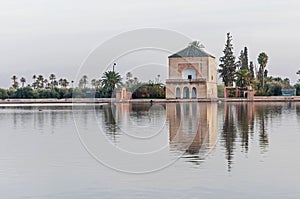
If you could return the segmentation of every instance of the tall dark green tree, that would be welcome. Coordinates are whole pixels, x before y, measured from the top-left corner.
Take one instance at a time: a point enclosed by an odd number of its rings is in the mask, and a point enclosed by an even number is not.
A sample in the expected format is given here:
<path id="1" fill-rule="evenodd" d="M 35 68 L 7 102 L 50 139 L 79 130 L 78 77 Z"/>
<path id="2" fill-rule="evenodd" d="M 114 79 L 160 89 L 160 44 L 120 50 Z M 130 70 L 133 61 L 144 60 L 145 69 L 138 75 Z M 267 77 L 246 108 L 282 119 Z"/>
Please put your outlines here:
<path id="1" fill-rule="evenodd" d="M 245 69 L 249 70 L 248 63 L 248 51 L 247 47 L 244 47 L 244 52 L 243 50 L 244 54 L 242 62 L 242 66 L 241 69 Z"/>
<path id="2" fill-rule="evenodd" d="M 233 53 L 232 37 L 229 32 L 228 34 L 227 32 L 227 39 L 224 50 L 223 51 L 224 55 L 221 57 L 220 58 L 220 62 L 221 62 L 219 66 L 220 67 L 218 71 L 220 74 L 219 76 L 221 77 L 223 82 L 224 82 L 225 86 L 233 86 L 233 83 L 235 79 L 236 66 L 235 57 Z"/>
<path id="3" fill-rule="evenodd" d="M 237 63 L 237 64 L 239 68 L 239 69 L 244 70 L 244 69 L 249 70 L 248 63 L 248 52 L 247 47 L 244 47 L 244 50 L 241 50 L 240 55 L 238 58 L 239 59 Z"/>
<path id="4" fill-rule="evenodd" d="M 250 61 L 249 68 L 250 76 L 252 81 L 255 77 L 254 66 L 252 61 Z"/>
<path id="5" fill-rule="evenodd" d="M 244 58 L 244 52 L 245 51 L 241 50 L 240 55 L 238 58 L 237 64 L 236 62 L 238 68 L 241 69 L 242 67 L 242 62 Z"/>

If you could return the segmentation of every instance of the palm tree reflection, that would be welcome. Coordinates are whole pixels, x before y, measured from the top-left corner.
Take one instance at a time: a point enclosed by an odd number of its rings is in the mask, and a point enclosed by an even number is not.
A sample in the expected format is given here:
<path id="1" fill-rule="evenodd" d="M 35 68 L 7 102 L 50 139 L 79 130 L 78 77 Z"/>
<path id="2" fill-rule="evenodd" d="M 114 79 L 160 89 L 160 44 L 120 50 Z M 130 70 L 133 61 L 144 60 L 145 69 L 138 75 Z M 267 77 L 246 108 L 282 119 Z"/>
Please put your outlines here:
<path id="1" fill-rule="evenodd" d="M 235 154 L 234 154 L 238 147 L 237 145 L 239 144 L 243 152 L 248 153 L 250 140 L 255 138 L 254 137 L 257 133 L 261 153 L 267 152 L 269 144 L 268 124 L 282 115 L 282 111 L 283 107 L 282 104 L 278 104 L 274 103 L 268 106 L 264 103 L 224 103 L 224 115 L 222 128 L 221 135 L 221 143 L 225 149 L 226 158 L 228 166 L 228 171 L 231 171 L 233 161 Z"/>
<path id="2" fill-rule="evenodd" d="M 103 109 L 103 118 L 104 126 L 106 130 L 106 133 L 115 144 L 117 140 L 116 138 L 117 134 L 117 130 L 118 124 L 117 126 L 115 115 L 116 117 L 116 109 L 114 105 L 113 104 L 109 106 L 105 106 Z"/>

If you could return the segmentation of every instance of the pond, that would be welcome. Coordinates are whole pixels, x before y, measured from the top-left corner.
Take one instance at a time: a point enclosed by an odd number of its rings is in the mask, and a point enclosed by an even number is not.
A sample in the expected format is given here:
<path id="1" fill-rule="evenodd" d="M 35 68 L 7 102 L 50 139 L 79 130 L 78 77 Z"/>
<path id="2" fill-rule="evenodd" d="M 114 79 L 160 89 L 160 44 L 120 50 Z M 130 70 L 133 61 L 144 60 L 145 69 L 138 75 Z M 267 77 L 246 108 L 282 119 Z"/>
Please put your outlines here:
<path id="1" fill-rule="evenodd" d="M 0 143 L 0 192 L 2 198 L 250 198 L 300 198 L 300 158 L 299 154 L 300 126 L 300 103 L 287 103 L 181 103 L 151 104 L 111 104 L 72 106 L 21 105 L 0 107 L 0 122 L 1 126 Z"/>

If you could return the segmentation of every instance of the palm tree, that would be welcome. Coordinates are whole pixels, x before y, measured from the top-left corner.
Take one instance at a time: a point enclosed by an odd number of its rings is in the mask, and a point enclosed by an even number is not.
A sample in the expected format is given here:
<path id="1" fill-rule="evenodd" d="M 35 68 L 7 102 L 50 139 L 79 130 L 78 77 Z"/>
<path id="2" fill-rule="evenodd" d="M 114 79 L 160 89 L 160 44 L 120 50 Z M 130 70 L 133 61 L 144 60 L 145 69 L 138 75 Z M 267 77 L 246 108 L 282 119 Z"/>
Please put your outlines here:
<path id="1" fill-rule="evenodd" d="M 16 75 L 13 75 L 11 79 L 13 80 L 13 85 L 11 86 L 15 89 L 19 88 L 18 87 L 18 84 L 17 79 L 18 79 Z"/>
<path id="2" fill-rule="evenodd" d="M 81 79 L 79 81 L 79 87 L 82 88 L 86 88 L 86 86 L 88 83 L 88 79 L 87 75 L 83 75 Z"/>
<path id="3" fill-rule="evenodd" d="M 56 86 L 57 83 L 55 74 L 50 74 L 49 78 L 52 91 L 57 85 Z"/>
<path id="4" fill-rule="evenodd" d="M 102 82 L 104 89 L 107 93 L 111 96 L 115 88 L 121 85 L 122 78 L 121 77 L 119 73 L 114 71 L 107 71 L 103 74 L 102 78 Z"/>
<path id="5" fill-rule="evenodd" d="M 61 87 L 62 85 L 62 83 L 63 79 L 61 77 L 58 81 L 58 83 Z"/>
<path id="6" fill-rule="evenodd" d="M 92 87 L 95 88 L 96 88 L 96 82 L 97 80 L 96 79 L 92 79 L 91 82 Z"/>
<path id="7" fill-rule="evenodd" d="M 35 75 L 34 74 L 32 78 L 33 80 L 32 86 L 35 90 L 37 85 L 36 80 L 37 76 Z"/>
<path id="8" fill-rule="evenodd" d="M 48 89 L 51 88 L 51 84 L 49 83 L 47 79 L 44 79 L 43 84 L 44 84 L 44 88 Z"/>
<path id="9" fill-rule="evenodd" d="M 69 84 L 68 80 L 66 79 L 62 79 L 61 84 L 61 85 L 63 88 L 67 88 Z"/>
<path id="10" fill-rule="evenodd" d="M 83 88 L 83 83 L 84 85 L 83 80 L 82 78 L 80 79 L 78 84 L 79 88 Z"/>
<path id="11" fill-rule="evenodd" d="M 95 85 L 97 90 L 98 88 L 99 90 L 99 88 L 101 85 L 101 80 L 96 80 Z"/>
<path id="12" fill-rule="evenodd" d="M 23 76 L 20 80 L 21 84 L 22 84 L 22 88 L 23 88 L 25 83 L 26 83 L 26 80 Z"/>
<path id="13" fill-rule="evenodd" d="M 43 75 L 39 75 L 37 78 L 36 83 L 38 85 L 35 85 L 39 88 L 44 88 L 44 80 L 45 82 Z"/>
<path id="14" fill-rule="evenodd" d="M 192 45 L 193 45 L 197 47 L 198 48 L 203 48 L 204 47 L 203 44 L 200 43 L 200 41 L 194 41 L 189 44 Z"/>
<path id="15" fill-rule="evenodd" d="M 86 88 L 86 86 L 88 83 L 88 79 L 87 75 L 83 75 L 82 79 L 83 87 L 84 88 Z"/>
<path id="16" fill-rule="evenodd" d="M 258 64 L 259 63 L 262 70 L 262 86 L 264 89 L 264 72 L 268 61 L 268 57 L 266 53 L 262 52 L 263 53 L 260 53 L 257 60 L 258 60 Z"/>
<path id="17" fill-rule="evenodd" d="M 158 84 L 160 83 L 160 73 L 159 75 L 158 73 L 157 78 L 155 78 L 155 83 Z"/>
<path id="18" fill-rule="evenodd" d="M 250 85 L 251 79 L 251 74 L 249 70 L 247 69 L 241 69 L 236 72 L 237 79 L 237 83 L 236 81 L 237 85 L 239 85 L 241 87 L 245 87 Z"/>
<path id="19" fill-rule="evenodd" d="M 130 80 L 133 76 L 131 72 L 127 72 L 126 75 L 126 80 Z"/>

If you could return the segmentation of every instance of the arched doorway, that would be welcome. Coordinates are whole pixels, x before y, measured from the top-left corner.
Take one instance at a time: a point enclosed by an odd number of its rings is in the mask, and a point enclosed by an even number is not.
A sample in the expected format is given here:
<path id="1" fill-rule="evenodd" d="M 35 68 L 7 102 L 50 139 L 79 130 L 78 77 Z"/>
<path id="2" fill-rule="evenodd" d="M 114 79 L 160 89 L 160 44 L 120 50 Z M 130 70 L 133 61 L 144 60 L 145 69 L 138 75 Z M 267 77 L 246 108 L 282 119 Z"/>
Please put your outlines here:
<path id="1" fill-rule="evenodd" d="M 178 86 L 176 89 L 176 99 L 180 99 L 181 97 L 180 88 Z"/>
<path id="2" fill-rule="evenodd" d="M 188 87 L 184 87 L 183 92 L 183 98 L 188 99 L 190 98 L 189 89 Z"/>
<path id="3" fill-rule="evenodd" d="M 194 86 L 192 89 L 192 98 L 195 98 L 193 99 L 197 98 L 197 90 Z"/>

